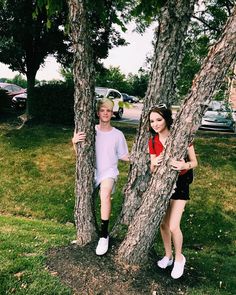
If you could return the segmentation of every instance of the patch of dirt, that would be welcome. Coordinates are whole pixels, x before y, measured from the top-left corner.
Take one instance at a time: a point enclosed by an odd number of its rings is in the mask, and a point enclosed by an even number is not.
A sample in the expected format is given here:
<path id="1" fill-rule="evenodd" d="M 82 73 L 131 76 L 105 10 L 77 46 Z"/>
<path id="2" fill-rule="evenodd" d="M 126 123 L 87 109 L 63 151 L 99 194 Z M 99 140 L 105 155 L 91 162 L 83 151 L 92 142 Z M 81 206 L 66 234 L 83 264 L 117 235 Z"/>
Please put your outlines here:
<path id="1" fill-rule="evenodd" d="M 92 243 L 84 247 L 80 247 L 76 245 L 72 245 L 62 248 L 50 249 L 47 254 L 47 265 L 48 269 L 53 275 L 57 275 L 63 283 L 73 289 L 74 295 L 161 295 L 182 295 L 186 294 L 186 280 L 185 276 L 178 280 L 173 280 L 170 276 L 171 268 L 164 270 L 160 270 L 156 265 L 156 258 L 154 254 L 150 256 L 150 261 L 145 265 L 137 269 L 124 269 L 115 263 L 114 259 L 118 244 L 111 239 L 110 242 L 110 248 L 107 254 L 103 256 L 97 256 L 95 253 L 96 244 Z"/>

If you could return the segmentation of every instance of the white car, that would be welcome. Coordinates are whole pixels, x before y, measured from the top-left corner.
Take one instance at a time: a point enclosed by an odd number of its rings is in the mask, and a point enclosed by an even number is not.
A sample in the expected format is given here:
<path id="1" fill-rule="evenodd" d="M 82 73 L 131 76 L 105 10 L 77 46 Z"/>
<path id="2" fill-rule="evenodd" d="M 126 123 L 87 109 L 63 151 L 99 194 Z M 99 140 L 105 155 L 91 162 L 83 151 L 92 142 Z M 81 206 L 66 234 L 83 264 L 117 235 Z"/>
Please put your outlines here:
<path id="1" fill-rule="evenodd" d="M 230 131 L 235 132 L 236 130 L 234 118 L 233 119 L 234 114 L 231 108 L 228 106 L 222 101 L 212 101 L 209 105 L 207 110 L 204 115 L 202 119 L 200 129 L 214 130 L 221 131 Z"/>
<path id="2" fill-rule="evenodd" d="M 100 87 L 95 87 L 95 91 L 96 99 L 107 98 L 111 99 L 114 103 L 113 111 L 115 116 L 119 119 L 121 119 L 123 115 L 124 110 L 123 107 L 123 99 L 122 95 L 118 90 L 110 88 Z"/>

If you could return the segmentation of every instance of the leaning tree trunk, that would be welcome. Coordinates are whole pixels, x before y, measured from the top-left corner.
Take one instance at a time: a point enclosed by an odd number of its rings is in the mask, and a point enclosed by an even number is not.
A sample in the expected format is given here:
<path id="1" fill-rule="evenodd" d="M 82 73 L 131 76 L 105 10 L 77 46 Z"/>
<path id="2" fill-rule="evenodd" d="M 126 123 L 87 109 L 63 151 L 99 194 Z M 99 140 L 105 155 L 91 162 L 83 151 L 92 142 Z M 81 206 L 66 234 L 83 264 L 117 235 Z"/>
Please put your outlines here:
<path id="1" fill-rule="evenodd" d="M 135 212 L 141 203 L 143 193 L 146 189 L 150 178 L 149 157 L 147 150 L 148 134 L 148 113 L 151 107 L 161 102 L 170 105 L 173 101 L 174 94 L 177 75 L 178 77 L 179 63 L 181 62 L 182 52 L 185 37 L 190 19 L 193 12 L 195 0 L 188 1 L 184 0 L 169 0 L 166 5 L 162 8 L 159 20 L 159 24 L 157 32 L 153 64 L 148 89 L 144 101 L 144 105 L 139 128 L 131 154 L 132 166 L 128 178 L 128 182 L 124 190 L 125 198 L 121 214 L 121 218 L 120 223 L 129 224 Z"/>
<path id="2" fill-rule="evenodd" d="M 235 113 L 236 111 L 236 63 L 235 63 L 233 71 L 233 76 L 230 82 L 229 81 L 230 86 L 229 97 L 229 103 L 230 103 L 232 108 Z M 236 125 L 235 127 L 235 132 L 236 130 Z"/>
<path id="3" fill-rule="evenodd" d="M 227 70 L 232 64 L 236 57 L 236 6 L 235 6 L 232 17 L 230 17 L 220 38 L 216 44 L 211 49 L 192 85 L 191 91 L 177 115 L 174 124 L 167 142 L 167 146 L 165 150 L 163 163 L 154 174 L 151 179 L 148 190 L 144 193 L 142 204 L 136 213 L 129 227 L 128 232 L 118 251 L 117 259 L 123 262 L 133 264 L 139 263 L 146 258 L 155 236 L 157 228 L 165 212 L 170 197 L 174 189 L 177 176 L 177 171 L 171 170 L 169 160 L 174 157 L 178 159 L 183 158 L 191 137 L 197 129 L 200 123 L 201 118 L 207 106 L 211 100 L 215 90 L 220 87 Z"/>
<path id="4" fill-rule="evenodd" d="M 73 41 L 74 59 L 74 65 L 73 69 L 75 89 L 74 97 L 75 127 L 75 132 L 82 131 L 86 133 L 86 141 L 77 145 L 76 179 L 75 190 L 76 197 L 75 206 L 75 221 L 77 229 L 77 243 L 80 245 L 84 245 L 94 239 L 96 235 L 95 219 L 93 213 L 93 204 L 92 199 L 94 175 L 94 161 L 95 149 L 94 144 L 95 140 L 94 131 L 95 120 L 94 115 L 94 66 L 93 51 L 90 45 L 91 44 L 90 39 L 91 34 L 89 34 L 90 29 L 87 21 L 88 19 L 86 11 L 87 5 L 87 0 L 69 0 L 69 12 L 71 28 L 71 36 Z"/>

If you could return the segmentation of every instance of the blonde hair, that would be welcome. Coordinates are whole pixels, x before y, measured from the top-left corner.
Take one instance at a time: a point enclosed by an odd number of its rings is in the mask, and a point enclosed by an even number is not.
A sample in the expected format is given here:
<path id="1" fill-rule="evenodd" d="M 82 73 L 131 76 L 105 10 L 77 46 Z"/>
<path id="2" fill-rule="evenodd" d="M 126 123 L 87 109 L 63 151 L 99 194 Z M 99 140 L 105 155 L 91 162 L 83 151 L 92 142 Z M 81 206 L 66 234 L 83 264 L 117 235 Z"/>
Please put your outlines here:
<path id="1" fill-rule="evenodd" d="M 113 110 L 114 103 L 111 99 L 106 98 L 100 99 L 97 101 L 96 109 L 98 113 L 101 107 L 105 107 L 111 110 L 112 112 Z"/>

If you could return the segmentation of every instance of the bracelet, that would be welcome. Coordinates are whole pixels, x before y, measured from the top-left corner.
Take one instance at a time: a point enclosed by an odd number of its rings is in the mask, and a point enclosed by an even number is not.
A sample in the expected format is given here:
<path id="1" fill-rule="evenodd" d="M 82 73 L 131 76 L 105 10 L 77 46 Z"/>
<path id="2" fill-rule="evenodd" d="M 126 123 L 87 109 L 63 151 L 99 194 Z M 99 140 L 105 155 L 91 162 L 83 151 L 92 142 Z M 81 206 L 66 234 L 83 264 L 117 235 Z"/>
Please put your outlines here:
<path id="1" fill-rule="evenodd" d="M 187 168 L 191 169 L 192 168 L 191 163 L 192 162 L 188 162 L 189 167 Z"/>

